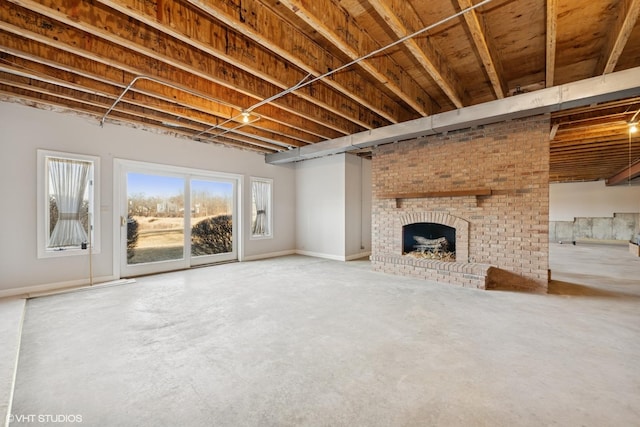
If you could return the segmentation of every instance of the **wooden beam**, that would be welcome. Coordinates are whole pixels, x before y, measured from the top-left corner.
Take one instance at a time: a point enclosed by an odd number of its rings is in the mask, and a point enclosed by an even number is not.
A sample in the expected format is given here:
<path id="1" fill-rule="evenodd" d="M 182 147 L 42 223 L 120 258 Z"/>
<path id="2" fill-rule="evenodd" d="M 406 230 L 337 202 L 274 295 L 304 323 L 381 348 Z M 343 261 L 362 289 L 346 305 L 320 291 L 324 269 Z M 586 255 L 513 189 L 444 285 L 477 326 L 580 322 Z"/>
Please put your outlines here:
<path id="1" fill-rule="evenodd" d="M 250 75 L 258 77 L 284 90 L 295 86 L 308 75 L 305 71 L 269 51 L 245 36 L 218 23 L 199 9 L 177 2 L 142 2 L 134 0 L 98 0 L 106 6 L 112 8 L 129 17 L 148 25 L 165 34 L 241 69 Z M 388 120 L 379 116 L 353 99 L 327 85 L 326 80 L 295 90 L 293 94 L 323 107 L 330 111 L 367 129 L 383 126 L 389 124 Z M 392 122 L 398 122 L 395 117 Z M 369 87 L 367 92 L 373 91 Z"/>
<path id="2" fill-rule="evenodd" d="M 210 17 L 241 33 L 255 42 L 299 67 L 306 72 L 314 76 L 322 75 L 328 70 L 335 69 L 342 65 L 341 61 L 301 31 L 293 26 L 257 0 L 243 0 L 240 8 L 232 2 L 219 1 L 185 0 L 190 5 L 203 11 Z M 322 82 L 365 106 L 393 123 L 406 121 L 417 117 L 412 112 L 388 95 L 378 90 L 358 73 L 337 73 Z"/>
<path id="3" fill-rule="evenodd" d="M 32 62 L 27 62 L 18 58 L 12 58 L 15 67 L 6 66 L 4 62 L 0 60 L 0 75 L 7 73 L 27 79 L 33 91 L 42 88 L 49 94 L 53 93 L 53 89 L 45 84 L 70 89 L 78 93 L 82 92 L 100 96 L 109 100 L 103 106 L 106 110 L 121 93 L 122 89 L 116 86 L 100 82 L 66 71 L 59 70 Z M 193 130 L 203 130 L 223 121 L 221 117 L 181 106 L 174 102 L 140 93 L 129 92 L 121 99 L 124 105 L 132 105 L 154 111 L 156 115 L 164 115 L 162 122 L 173 122 L 177 124 L 194 123 Z M 296 140 L 253 126 L 243 128 L 245 133 L 253 134 L 257 140 L 263 140 L 274 146 L 284 149 L 283 145 L 297 147 L 308 145 Z M 230 123 L 222 127 L 222 130 L 235 126 L 240 123 Z M 13 81 L 12 77 L 2 76 L 5 82 Z M 26 89 L 26 83 L 22 82 L 22 87 Z"/>
<path id="4" fill-rule="evenodd" d="M 508 91 L 502 77 L 501 67 L 494 49 L 491 48 L 489 40 L 486 33 L 482 18 L 475 8 L 463 15 L 473 40 L 476 49 L 482 61 L 485 70 L 489 78 L 495 94 L 498 99 L 503 99 Z M 472 0 L 457 0 L 459 7 L 463 10 L 473 6 Z"/>
<path id="5" fill-rule="evenodd" d="M 81 103 L 86 106 L 97 107 L 99 112 L 111 105 L 112 99 L 84 91 L 73 89 L 4 72 L 0 72 L 0 82 L 13 88 L 16 93 L 21 95 L 28 91 L 33 94 L 37 94 L 43 99 L 51 99 L 55 97 L 61 101 L 60 107 L 65 108 L 65 102 Z M 157 126 L 174 133 L 179 128 L 188 135 L 192 136 L 197 132 L 207 129 L 209 125 L 186 119 L 182 120 L 164 112 L 160 114 L 153 108 L 122 102 L 113 110 L 129 117 L 150 123 L 155 123 Z M 265 141 L 266 138 L 251 137 L 234 132 L 227 135 L 228 139 L 234 140 L 268 149 L 272 152 L 281 151 L 284 147 L 272 141 Z M 215 132 L 219 134 L 228 129 L 223 128 Z M 217 137 L 214 133 L 209 137 Z M 31 94 L 32 98 L 36 96 Z"/>
<path id="6" fill-rule="evenodd" d="M 102 115 L 104 108 L 100 106 L 95 106 L 90 102 L 83 102 L 72 96 L 61 98 L 54 96 L 10 86 L 0 83 L 0 93 L 4 95 L 32 103 L 35 105 L 46 105 L 98 117 Z M 156 121 L 152 121 L 120 112 L 115 110 L 114 115 L 118 122 L 130 124 L 148 129 L 152 128 L 162 130 L 166 132 L 167 128 L 162 126 Z M 240 142 L 227 137 L 224 141 L 220 139 L 219 144 L 266 153 L 271 153 L 276 151 L 261 147 Z M 190 138 L 190 134 L 173 128 L 170 133 L 183 137 Z"/>
<path id="7" fill-rule="evenodd" d="M 487 188 L 478 188 L 480 189 L 459 190 L 428 192 L 397 193 L 383 194 L 377 197 L 383 199 L 395 199 L 418 198 L 427 198 L 450 197 L 482 196 L 489 196 L 492 194 L 492 190 Z"/>
<path id="8" fill-rule="evenodd" d="M 554 86 L 555 72 L 556 49 L 557 31 L 557 17 L 558 13 L 557 0 L 546 0 L 546 80 L 546 88 Z"/>
<path id="9" fill-rule="evenodd" d="M 598 111 L 607 110 L 617 107 L 621 107 L 639 104 L 640 102 L 640 97 L 633 97 L 615 101 L 609 102 L 566 110 L 554 112 L 551 115 L 552 121 L 557 120 L 563 117 L 570 117 L 582 114 L 595 114 L 599 115 Z"/>
<path id="10" fill-rule="evenodd" d="M 125 72 L 114 67 L 61 51 L 34 41 L 10 35 L 0 30 L 0 36 L 4 41 L 4 45 L 0 47 L 0 52 L 4 52 L 1 62 L 7 64 L 15 69 L 23 69 L 31 73 L 46 75 L 69 82 L 76 82 L 80 79 L 86 82 L 88 89 L 99 92 L 104 90 L 104 84 L 117 88 L 116 98 L 136 75 Z M 235 115 L 234 108 L 197 95 L 147 80 L 142 80 L 130 91 L 140 97 L 146 96 L 174 104 L 179 108 L 187 109 L 190 114 L 197 112 L 218 117 L 223 120 Z M 264 116 L 256 126 L 268 132 L 280 135 L 285 139 L 291 138 L 300 142 L 291 145 L 300 146 L 326 139 L 302 130 L 287 125 Z M 286 118 L 297 120 L 297 116 L 280 113 L 278 109 L 271 107 L 272 114 L 283 115 L 282 122 Z M 305 124 L 300 120 L 299 127 Z M 82 79 L 89 79 L 92 83 Z"/>
<path id="11" fill-rule="evenodd" d="M 634 28 L 640 13 L 640 0 L 621 0 L 615 23 L 612 28 L 608 31 L 609 35 L 605 47 L 596 67 L 596 74 L 607 74 L 613 72 L 620 57 Z"/>
<path id="12" fill-rule="evenodd" d="M 462 108 L 464 90 L 461 84 L 461 80 L 449 66 L 446 58 L 438 52 L 428 37 L 407 39 L 404 43 L 409 51 L 445 94 L 456 108 Z M 401 38 L 414 33 L 425 27 L 411 6 L 404 0 L 367 0 L 397 36 Z"/>
<path id="13" fill-rule="evenodd" d="M 217 98 L 231 105 L 251 105 L 255 99 L 230 87 L 234 77 L 227 66 L 215 70 L 215 74 L 228 81 L 224 86 L 217 83 L 217 79 L 202 72 L 197 75 L 186 73 L 170 64 L 138 53 L 120 45 L 83 33 L 68 25 L 60 23 L 17 6 L 7 7 L 5 0 L 0 0 L 0 29 L 23 36 L 63 51 L 67 54 L 79 55 L 87 59 L 115 67 L 131 75 L 146 75 L 170 82 L 208 98 Z M 305 105 L 296 104 L 296 108 L 300 108 L 307 113 L 303 116 L 296 112 L 294 106 L 287 106 L 282 102 L 278 102 L 277 108 L 281 123 L 289 123 L 297 121 L 301 124 L 300 128 L 317 129 L 325 140 L 331 134 L 338 136 L 350 133 L 360 128 L 339 118 L 328 113 L 309 103 Z M 255 112 L 270 118 L 275 106 L 265 105 Z M 8 13 L 12 9 L 18 9 L 20 13 Z"/>
<path id="14" fill-rule="evenodd" d="M 245 72 L 230 64 L 192 48 L 161 33 L 114 12 L 105 11 L 103 6 L 68 0 L 43 0 L 39 2 L 30 0 L 20 0 L 19 4 L 27 4 L 30 10 L 23 9 L 18 13 L 6 13 L 7 22 L 44 36 L 57 43 L 64 43 L 70 52 L 79 52 L 94 59 L 108 62 L 133 73 L 157 77 L 168 82 L 174 81 L 187 88 L 194 76 L 225 87 L 232 104 L 238 105 L 234 98 L 243 95 L 252 99 L 245 104 L 238 104 L 245 108 L 280 92 L 279 88 Z M 363 130 L 361 127 L 306 100 L 282 97 L 272 103 L 287 111 L 336 130 L 344 135 Z M 209 92 L 212 97 L 217 92 Z M 41 28 L 40 23 L 44 24 L 46 28 Z"/>
<path id="15" fill-rule="evenodd" d="M 305 22 L 348 57 L 354 61 L 383 47 L 376 42 L 347 15 L 343 10 L 330 0 L 281 0 L 277 2 L 286 7 L 298 17 Z M 432 114 L 435 109 L 429 95 L 396 63 L 390 57 L 387 52 L 383 52 L 379 55 L 357 63 L 358 65 L 386 87 L 419 114 L 425 116 Z"/>

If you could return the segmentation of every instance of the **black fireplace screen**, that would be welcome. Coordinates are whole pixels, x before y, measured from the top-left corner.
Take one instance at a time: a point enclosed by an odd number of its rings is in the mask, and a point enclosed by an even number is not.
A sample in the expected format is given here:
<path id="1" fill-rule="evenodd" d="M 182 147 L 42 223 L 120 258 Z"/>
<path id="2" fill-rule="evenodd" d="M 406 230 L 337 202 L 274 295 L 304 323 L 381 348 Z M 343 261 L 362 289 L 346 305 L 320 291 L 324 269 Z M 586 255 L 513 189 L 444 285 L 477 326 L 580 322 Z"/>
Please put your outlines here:
<path id="1" fill-rule="evenodd" d="M 425 223 L 423 222 L 410 224 L 403 226 L 403 254 L 415 252 L 436 251 L 443 251 L 455 253 L 456 236 L 456 232 L 455 228 L 446 225 L 435 223 Z"/>

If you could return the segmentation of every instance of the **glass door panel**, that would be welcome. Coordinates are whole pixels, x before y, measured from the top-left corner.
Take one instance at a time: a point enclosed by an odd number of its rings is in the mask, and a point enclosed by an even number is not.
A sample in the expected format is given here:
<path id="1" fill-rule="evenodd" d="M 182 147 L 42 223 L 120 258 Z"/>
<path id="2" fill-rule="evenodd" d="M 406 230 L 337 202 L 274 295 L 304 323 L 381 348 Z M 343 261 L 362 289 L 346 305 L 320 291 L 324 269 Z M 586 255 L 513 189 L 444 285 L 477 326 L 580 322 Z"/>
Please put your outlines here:
<path id="1" fill-rule="evenodd" d="M 178 167 L 122 160 L 117 160 L 116 164 L 119 171 L 120 227 L 120 277 L 129 277 L 187 268 L 191 266 L 227 261 L 237 260 L 238 225 L 237 220 L 239 177 Z"/>
<path id="2" fill-rule="evenodd" d="M 235 188 L 234 182 L 230 181 L 194 178 L 190 182 L 190 190 L 191 212 L 190 225 L 191 237 L 190 241 L 191 247 L 191 264 L 193 265 L 233 259 L 236 259 L 235 250 L 235 226 L 234 222 Z"/>
<path id="3" fill-rule="evenodd" d="M 135 172 L 126 172 L 126 204 L 127 208 L 126 229 L 127 238 L 126 247 L 126 275 L 145 274 L 170 270 L 185 267 L 185 196 L 185 179 L 181 177 Z"/>

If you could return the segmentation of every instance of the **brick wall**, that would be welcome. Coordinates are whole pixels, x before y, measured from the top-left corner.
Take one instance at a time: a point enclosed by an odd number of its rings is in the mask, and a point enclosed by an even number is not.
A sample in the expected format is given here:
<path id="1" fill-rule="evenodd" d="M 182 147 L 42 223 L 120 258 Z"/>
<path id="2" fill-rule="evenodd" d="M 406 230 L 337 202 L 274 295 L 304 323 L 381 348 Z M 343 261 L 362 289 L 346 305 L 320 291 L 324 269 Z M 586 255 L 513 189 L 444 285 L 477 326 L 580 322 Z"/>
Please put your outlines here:
<path id="1" fill-rule="evenodd" d="M 463 285 L 467 284 L 463 277 L 447 279 L 448 273 L 440 276 L 432 272 L 425 273 L 422 267 L 412 264 L 408 267 L 401 254 L 401 220 L 409 214 L 422 213 L 443 213 L 469 222 L 468 251 L 468 262 L 489 272 L 484 285 L 471 284 L 476 287 L 525 289 L 545 292 L 547 288 L 548 270 L 549 130 L 549 115 L 542 115 L 407 141 L 379 146 L 373 150 L 372 170 L 373 192 L 372 241 L 372 264 L 376 270 L 399 274 L 408 274 Z M 395 199 L 383 199 L 382 195 L 393 193 L 432 192 L 475 189 L 488 188 L 492 190 L 491 196 L 473 196 L 400 199 L 397 205 Z M 437 266 L 440 271 L 465 269 L 465 266 Z"/>

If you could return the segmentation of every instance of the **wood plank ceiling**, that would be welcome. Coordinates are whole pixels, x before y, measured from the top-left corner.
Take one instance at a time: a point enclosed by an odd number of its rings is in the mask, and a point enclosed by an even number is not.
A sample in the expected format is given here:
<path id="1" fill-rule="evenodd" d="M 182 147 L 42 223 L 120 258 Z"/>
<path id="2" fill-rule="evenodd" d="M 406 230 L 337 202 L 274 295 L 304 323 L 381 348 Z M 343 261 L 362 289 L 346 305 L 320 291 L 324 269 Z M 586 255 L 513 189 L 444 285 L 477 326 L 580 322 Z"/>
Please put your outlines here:
<path id="1" fill-rule="evenodd" d="M 449 110 L 640 66 L 640 0 L 428 0 L 42 0 L 0 0 L 0 99 L 47 108 L 71 110 L 94 116 L 98 124 L 125 123 L 182 137 L 266 153 L 280 151 Z M 628 123 L 640 108 L 639 98 L 552 114 L 551 180 L 557 182 L 611 178 L 640 158 L 640 140 L 628 137 Z"/>

